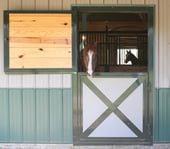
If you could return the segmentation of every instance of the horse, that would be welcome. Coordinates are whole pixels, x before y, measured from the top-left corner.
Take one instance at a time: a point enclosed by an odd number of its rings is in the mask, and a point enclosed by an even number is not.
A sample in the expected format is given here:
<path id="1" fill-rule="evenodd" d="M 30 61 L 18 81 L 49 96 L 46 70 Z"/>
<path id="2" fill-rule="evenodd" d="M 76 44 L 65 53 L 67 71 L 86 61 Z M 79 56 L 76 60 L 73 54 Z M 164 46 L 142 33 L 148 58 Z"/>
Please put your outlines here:
<path id="1" fill-rule="evenodd" d="M 97 42 L 94 42 L 96 43 L 90 44 L 85 43 L 83 53 L 83 63 L 86 70 L 87 76 L 93 77 L 93 74 L 96 68 L 97 62 Z"/>
<path id="2" fill-rule="evenodd" d="M 125 52 L 127 53 L 126 54 L 125 63 L 129 63 L 127 62 L 131 61 L 132 65 L 138 65 L 139 63 L 139 61 L 137 57 L 133 54 L 132 54 L 130 50 Z"/>

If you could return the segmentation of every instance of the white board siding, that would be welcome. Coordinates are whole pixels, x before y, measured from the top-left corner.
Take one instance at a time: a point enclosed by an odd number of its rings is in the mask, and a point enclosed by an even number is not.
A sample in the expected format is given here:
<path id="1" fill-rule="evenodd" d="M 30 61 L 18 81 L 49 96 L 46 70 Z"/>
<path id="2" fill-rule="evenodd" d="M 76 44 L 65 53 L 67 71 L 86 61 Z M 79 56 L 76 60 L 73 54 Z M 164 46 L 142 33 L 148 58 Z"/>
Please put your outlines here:
<path id="1" fill-rule="evenodd" d="M 70 10 L 71 9 L 71 5 L 76 4 L 76 0 L 62 0 L 63 2 L 63 10 Z"/>
<path id="2" fill-rule="evenodd" d="M 35 3 L 36 1 L 35 6 L 36 4 L 35 8 L 36 6 L 36 10 L 48 10 L 49 8 L 49 0 L 42 0 L 44 1 L 40 0 L 36 0 Z"/>
<path id="3" fill-rule="evenodd" d="M 4 72 L 4 47 L 3 43 L 4 39 L 3 34 L 3 10 L 8 9 L 8 1 L 0 0 L 0 86 L 5 87 L 3 86 L 7 87 L 8 85 L 8 77 Z"/>
<path id="4" fill-rule="evenodd" d="M 118 4 L 131 4 L 131 0 L 118 0 Z"/>
<path id="5" fill-rule="evenodd" d="M 8 7 L 8 1 L 6 0 L 0 0 L 0 12 L 2 10 L 3 12 L 4 9 Z"/>
<path id="6" fill-rule="evenodd" d="M 75 4 L 89 4 L 90 2 L 90 0 L 77 0 L 77 3 Z"/>
<path id="7" fill-rule="evenodd" d="M 169 70 L 168 66 L 167 61 L 168 63 L 168 19 L 168 8 L 169 10 L 167 3 L 168 5 L 168 0 L 164 0 L 159 3 L 159 54 L 158 52 L 159 57 L 158 62 L 159 60 L 159 68 L 158 66 L 159 72 L 159 86 L 164 87 L 168 87 L 169 85 L 169 83 L 168 68 Z"/>
<path id="8" fill-rule="evenodd" d="M 167 16 L 168 20 L 168 26 L 167 24 L 168 32 L 168 48 L 166 49 L 167 53 L 167 62 L 165 63 L 166 67 L 169 63 L 170 65 L 170 18 L 168 17 Z M 168 73 L 167 71 L 168 78 L 167 85 L 169 89 L 170 85 L 170 69 L 169 68 L 167 69 Z M 170 8 L 169 10 L 170 6 L 170 1 L 167 1 L 168 5 L 167 3 L 168 10 L 167 14 L 170 14 Z"/>
<path id="9" fill-rule="evenodd" d="M 35 75 L 32 75 L 26 74 L 22 76 L 22 87 L 25 88 L 35 88 L 36 84 L 35 86 L 35 82 L 36 78 Z"/>
<path id="10" fill-rule="evenodd" d="M 105 0 L 91 0 L 90 3 L 91 4 L 103 4 L 103 1 Z"/>
<path id="11" fill-rule="evenodd" d="M 22 10 L 35 10 L 35 0 L 28 0 L 30 1 L 26 0 L 22 0 Z"/>
<path id="12" fill-rule="evenodd" d="M 104 0 L 104 4 L 117 4 L 117 0 Z"/>
<path id="13" fill-rule="evenodd" d="M 22 0 L 14 0 L 16 1 L 12 0 L 8 0 L 8 9 L 13 10 L 20 10 L 22 7 Z"/>
<path id="14" fill-rule="evenodd" d="M 62 10 L 63 6 L 62 0 L 49 0 L 49 10 Z"/>
<path id="15" fill-rule="evenodd" d="M 132 4 L 144 4 L 144 0 L 132 0 Z"/>

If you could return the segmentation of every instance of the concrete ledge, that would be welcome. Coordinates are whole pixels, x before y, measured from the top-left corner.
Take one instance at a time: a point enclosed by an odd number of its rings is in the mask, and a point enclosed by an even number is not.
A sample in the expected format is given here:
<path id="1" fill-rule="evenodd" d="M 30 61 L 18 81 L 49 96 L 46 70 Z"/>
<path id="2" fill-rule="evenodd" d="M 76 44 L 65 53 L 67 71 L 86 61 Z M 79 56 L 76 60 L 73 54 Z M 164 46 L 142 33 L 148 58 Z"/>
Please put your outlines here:
<path id="1" fill-rule="evenodd" d="M 125 146 L 127 145 L 107 146 L 75 146 L 71 144 L 0 144 L 0 149 L 170 149 L 170 144 L 155 144 L 151 146 L 136 145 L 132 146 L 134 145 L 129 145 Z"/>

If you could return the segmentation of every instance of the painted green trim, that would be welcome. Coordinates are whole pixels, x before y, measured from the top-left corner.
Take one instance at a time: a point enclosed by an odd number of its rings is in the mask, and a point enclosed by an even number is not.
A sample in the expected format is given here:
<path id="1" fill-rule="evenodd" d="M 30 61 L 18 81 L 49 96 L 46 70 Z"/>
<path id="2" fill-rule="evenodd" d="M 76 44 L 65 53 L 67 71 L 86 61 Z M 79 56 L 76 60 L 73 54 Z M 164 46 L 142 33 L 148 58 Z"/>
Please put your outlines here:
<path id="1" fill-rule="evenodd" d="M 62 89 L 54 88 L 50 89 L 46 88 L 32 89 L 16 89 L 8 88 L 10 89 L 2 88 L 0 90 L 0 142 L 5 143 L 5 142 L 12 143 L 72 143 L 72 89 Z"/>

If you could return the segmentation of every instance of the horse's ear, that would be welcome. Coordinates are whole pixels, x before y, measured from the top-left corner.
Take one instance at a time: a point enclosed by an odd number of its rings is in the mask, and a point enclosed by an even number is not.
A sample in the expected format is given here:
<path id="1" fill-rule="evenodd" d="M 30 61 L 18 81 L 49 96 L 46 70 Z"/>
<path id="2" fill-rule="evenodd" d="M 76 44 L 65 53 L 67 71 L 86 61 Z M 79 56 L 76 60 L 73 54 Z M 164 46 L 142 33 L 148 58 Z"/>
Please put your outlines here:
<path id="1" fill-rule="evenodd" d="M 126 50 L 126 53 L 131 53 L 131 50 Z"/>

